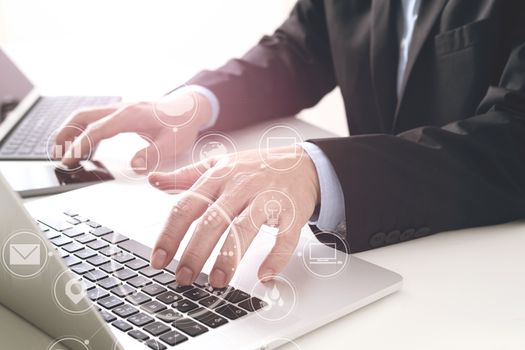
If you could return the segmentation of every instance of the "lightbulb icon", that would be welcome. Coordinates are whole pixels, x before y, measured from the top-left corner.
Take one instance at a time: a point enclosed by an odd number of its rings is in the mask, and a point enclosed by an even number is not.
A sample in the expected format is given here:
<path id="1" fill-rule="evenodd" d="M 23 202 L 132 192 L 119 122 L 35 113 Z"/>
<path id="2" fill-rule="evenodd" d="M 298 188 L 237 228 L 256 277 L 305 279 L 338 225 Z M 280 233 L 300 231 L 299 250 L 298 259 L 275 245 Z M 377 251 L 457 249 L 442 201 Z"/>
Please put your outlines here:
<path id="1" fill-rule="evenodd" d="M 279 217 L 282 211 L 282 206 L 281 204 L 278 200 L 272 199 L 268 201 L 267 201 L 264 206 L 264 211 L 266 215 L 266 220 L 267 218 L 266 224 L 271 227 L 275 227 L 278 226 L 279 221 Z"/>

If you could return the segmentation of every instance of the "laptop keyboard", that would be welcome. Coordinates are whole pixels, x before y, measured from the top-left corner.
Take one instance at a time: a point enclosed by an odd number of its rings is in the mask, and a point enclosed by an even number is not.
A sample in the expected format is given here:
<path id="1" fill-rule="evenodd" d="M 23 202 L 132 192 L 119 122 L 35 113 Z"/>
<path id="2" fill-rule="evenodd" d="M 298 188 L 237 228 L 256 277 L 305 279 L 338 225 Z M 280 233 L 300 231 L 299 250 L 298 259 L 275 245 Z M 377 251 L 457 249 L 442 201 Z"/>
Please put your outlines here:
<path id="1" fill-rule="evenodd" d="M 53 145 L 48 145 L 48 140 L 58 129 L 67 118 L 76 110 L 83 107 L 87 107 L 105 105 L 120 101 L 119 97 L 97 96 L 88 96 L 84 97 L 70 96 L 62 96 L 56 97 L 41 97 L 38 101 L 9 135 L 5 140 L 0 147 L 0 159 L 34 159 L 43 160 L 48 159 L 48 152 Z"/>
<path id="2" fill-rule="evenodd" d="M 208 275 L 201 272 L 192 286 L 177 285 L 175 272 L 178 263 L 175 259 L 163 270 L 153 269 L 149 263 L 151 248 L 73 212 L 67 211 L 59 216 L 38 219 L 40 228 L 55 247 L 70 270 L 77 274 L 86 287 L 88 297 L 99 305 L 98 310 L 105 321 L 138 341 L 143 342 L 151 349 L 160 350 L 185 342 L 245 316 L 266 306 L 265 302 L 241 290 L 230 286 L 222 289 L 213 289 L 208 283 Z"/>

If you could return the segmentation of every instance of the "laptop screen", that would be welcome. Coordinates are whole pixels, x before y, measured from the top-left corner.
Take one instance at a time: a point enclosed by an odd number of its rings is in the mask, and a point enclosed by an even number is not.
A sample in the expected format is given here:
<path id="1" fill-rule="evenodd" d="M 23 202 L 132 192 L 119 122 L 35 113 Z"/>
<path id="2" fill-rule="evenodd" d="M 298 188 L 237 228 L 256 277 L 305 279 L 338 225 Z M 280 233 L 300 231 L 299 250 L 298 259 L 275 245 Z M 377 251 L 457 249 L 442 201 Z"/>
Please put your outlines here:
<path id="1" fill-rule="evenodd" d="M 0 47 L 0 107 L 2 107 L 2 111 L 5 113 L 15 108 L 18 102 L 22 101 L 31 91 L 33 87 L 32 83 L 27 78 L 16 66 Z"/>

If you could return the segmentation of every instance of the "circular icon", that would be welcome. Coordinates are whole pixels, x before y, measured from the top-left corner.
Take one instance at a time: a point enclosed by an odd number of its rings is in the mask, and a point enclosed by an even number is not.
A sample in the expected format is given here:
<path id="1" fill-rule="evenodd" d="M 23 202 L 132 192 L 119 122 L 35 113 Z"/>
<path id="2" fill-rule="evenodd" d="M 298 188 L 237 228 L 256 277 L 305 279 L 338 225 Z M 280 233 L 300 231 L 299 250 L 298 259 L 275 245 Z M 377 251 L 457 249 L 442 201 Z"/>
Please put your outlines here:
<path id="1" fill-rule="evenodd" d="M 212 157 L 216 158 L 220 158 L 230 154 L 233 158 L 231 161 L 234 165 L 237 158 L 237 148 L 233 140 L 229 137 L 220 133 L 208 133 L 200 137 L 194 144 L 192 151 L 192 163 L 198 163 L 203 161 Z M 234 168 L 233 166 L 226 171 L 217 175 L 211 175 L 210 178 L 217 179 L 228 176 Z M 197 171 L 202 174 L 209 169 L 203 169 L 199 167 L 196 167 Z"/>
<path id="2" fill-rule="evenodd" d="M 82 340 L 78 338 L 74 337 L 63 337 L 56 340 L 48 346 L 47 350 L 52 350 L 75 349 L 80 349 L 80 346 L 81 347 L 86 350 L 90 350 L 89 345 L 90 343 L 88 339 Z"/>
<path id="3" fill-rule="evenodd" d="M 89 301 L 87 297 L 88 291 L 84 282 L 80 277 L 67 270 L 61 273 L 55 280 L 53 290 L 54 299 L 58 306 L 68 313 L 75 314 L 81 314 L 87 312 L 95 305 Z M 94 289 L 95 293 L 100 293 L 100 289 Z M 91 298 L 98 299 L 97 295 L 93 295 Z"/>
<path id="4" fill-rule="evenodd" d="M 295 308 L 297 300 L 297 294 L 291 282 L 281 275 L 278 275 L 271 278 L 264 278 L 256 282 L 250 294 L 253 295 L 260 296 L 261 300 L 253 298 L 249 300 L 253 309 L 257 310 L 256 313 L 259 317 L 267 321 L 279 321 L 285 318 L 291 314 Z"/>
<path id="5" fill-rule="evenodd" d="M 277 234 L 281 234 L 291 228 L 295 220 L 296 212 L 293 200 L 286 193 L 276 190 L 268 190 L 260 193 L 255 197 L 250 208 L 250 218 L 255 228 L 259 229 L 258 223 L 261 221 L 256 218 L 264 216 L 266 226 L 279 229 Z M 283 225 L 283 219 L 284 215 L 287 219 L 287 223 Z"/>
<path id="6" fill-rule="evenodd" d="M 349 252 L 346 243 L 342 240 L 340 236 L 334 233 L 327 232 L 323 232 L 323 236 L 330 237 L 330 242 L 323 243 L 319 241 L 315 235 L 312 235 L 303 246 L 303 250 L 299 252 L 302 257 L 305 267 L 313 274 L 322 278 L 329 278 L 335 276 L 344 270 L 349 260 Z M 336 247 L 343 247 L 343 251 L 339 251 Z"/>
<path id="7" fill-rule="evenodd" d="M 146 135 L 139 133 L 135 133 L 146 141 L 155 149 L 156 156 L 152 157 L 152 155 L 147 152 L 143 152 L 143 165 L 131 167 L 131 165 L 127 167 L 122 168 L 118 168 L 119 173 L 123 176 L 130 180 L 137 181 L 141 181 L 147 178 L 150 172 L 155 172 L 159 169 L 161 161 L 161 153 L 159 147 L 153 139 Z M 138 170 L 141 173 L 137 173 Z"/>
<path id="8" fill-rule="evenodd" d="M 265 166 L 275 171 L 286 172 L 291 170 L 298 166 L 303 158 L 304 153 L 304 149 L 296 144 L 303 142 L 303 139 L 297 130 L 285 125 L 276 125 L 269 128 L 264 132 L 259 140 L 258 149 L 260 157 Z M 294 159 L 294 162 L 278 162 L 281 160 Z"/>
<path id="9" fill-rule="evenodd" d="M 153 105 L 153 111 L 156 118 L 164 125 L 170 128 L 180 128 L 191 123 L 199 112 L 199 101 L 195 92 L 185 90 L 181 88 L 173 91 L 159 98 Z"/>
<path id="10" fill-rule="evenodd" d="M 44 268 L 48 260 L 49 255 L 46 243 L 42 237 L 36 233 L 24 231 L 13 233 L 5 242 L 2 249 L 2 258 L 5 268 L 12 274 L 17 277 L 24 278 L 30 278 L 40 273 Z"/>
<path id="11" fill-rule="evenodd" d="M 81 169 L 82 169 L 81 161 L 90 160 L 94 152 L 94 144 L 89 135 L 86 135 L 87 145 L 88 149 L 83 151 L 78 147 L 71 151 L 71 147 L 74 143 L 74 140 L 65 141 L 63 145 L 59 145 L 55 144 L 55 137 L 60 130 L 65 130 L 70 129 L 75 134 L 81 135 L 85 130 L 81 127 L 69 124 L 60 129 L 58 129 L 49 135 L 46 144 L 46 151 L 47 159 L 52 163 L 54 167 L 68 173 L 73 173 Z M 62 159 L 69 159 L 67 158 L 76 160 L 77 166 L 70 168 L 65 168 L 61 163 L 56 161 Z"/>

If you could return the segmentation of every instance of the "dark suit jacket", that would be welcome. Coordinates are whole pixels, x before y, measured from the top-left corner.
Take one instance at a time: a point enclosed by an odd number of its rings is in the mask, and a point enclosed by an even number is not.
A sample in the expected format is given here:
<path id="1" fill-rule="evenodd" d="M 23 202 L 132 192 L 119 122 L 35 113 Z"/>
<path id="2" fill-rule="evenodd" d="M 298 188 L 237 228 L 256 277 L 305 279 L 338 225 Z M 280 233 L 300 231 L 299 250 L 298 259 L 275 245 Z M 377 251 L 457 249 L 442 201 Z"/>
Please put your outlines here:
<path id="1" fill-rule="evenodd" d="M 201 72 L 188 83 L 205 85 L 218 96 L 222 107 L 217 128 L 225 130 L 261 120 L 295 114 L 302 109 L 314 105 L 335 86 L 339 86 L 344 99 L 351 137 L 313 140 L 330 159 L 337 173 L 344 192 L 349 246 L 355 252 L 407 240 L 441 231 L 507 222 L 525 216 L 525 0 L 423 0 L 411 47 L 401 98 L 397 100 L 395 88 L 399 43 L 395 35 L 395 11 L 401 0 L 299 0 L 290 16 L 272 36 L 266 36 L 241 59 L 232 60 L 218 70 Z"/>

